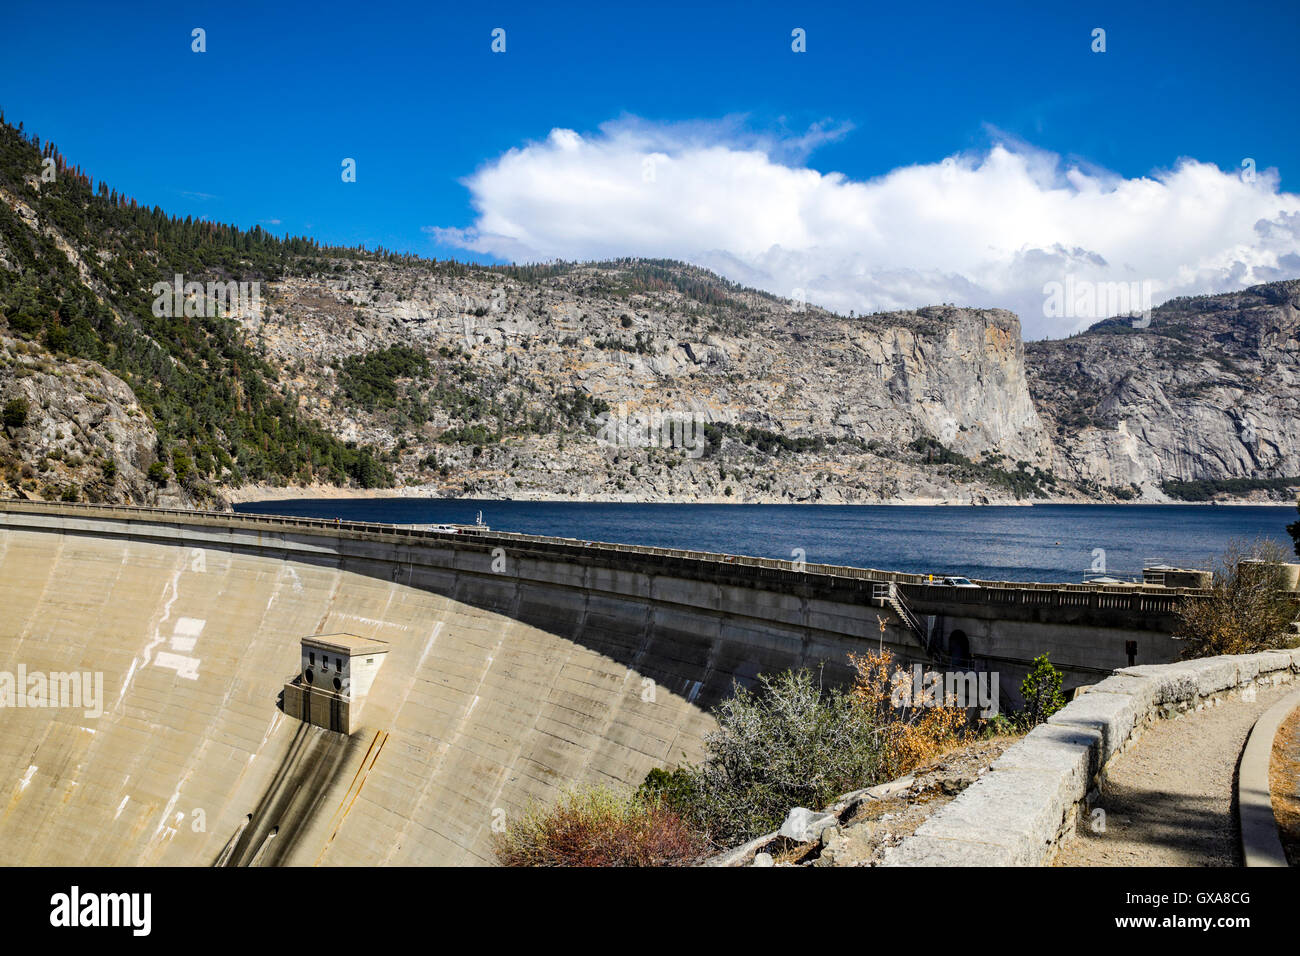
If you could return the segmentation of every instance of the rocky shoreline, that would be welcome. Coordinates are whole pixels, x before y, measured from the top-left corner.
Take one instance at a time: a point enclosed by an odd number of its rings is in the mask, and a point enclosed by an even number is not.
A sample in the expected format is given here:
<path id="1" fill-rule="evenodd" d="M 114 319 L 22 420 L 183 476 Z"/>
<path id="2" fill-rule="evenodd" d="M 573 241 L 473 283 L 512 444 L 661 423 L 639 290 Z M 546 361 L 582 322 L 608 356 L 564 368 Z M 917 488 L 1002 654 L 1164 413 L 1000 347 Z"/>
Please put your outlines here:
<path id="1" fill-rule="evenodd" d="M 1139 505 L 1210 507 L 1215 506 L 1287 506 L 1296 502 L 1292 499 L 1247 498 L 1201 502 L 1163 501 L 1120 501 L 1100 502 L 1070 498 L 1027 500 L 1010 499 L 975 502 L 970 500 L 925 498 L 858 502 L 795 502 L 779 499 L 737 500 L 733 498 L 662 498 L 646 499 L 623 496 L 575 496 L 566 494 L 497 496 L 487 495 L 449 495 L 437 493 L 435 489 L 418 486 L 392 489 L 366 489 L 319 485 L 304 487 L 247 485 L 233 489 L 224 489 L 222 494 L 232 505 L 271 501 L 300 500 L 339 500 L 352 499 L 385 500 L 417 499 L 462 501 L 493 500 L 581 503 L 771 505 L 842 506 L 847 504 L 911 507 L 1032 507 L 1038 505 L 1116 506 Z"/>

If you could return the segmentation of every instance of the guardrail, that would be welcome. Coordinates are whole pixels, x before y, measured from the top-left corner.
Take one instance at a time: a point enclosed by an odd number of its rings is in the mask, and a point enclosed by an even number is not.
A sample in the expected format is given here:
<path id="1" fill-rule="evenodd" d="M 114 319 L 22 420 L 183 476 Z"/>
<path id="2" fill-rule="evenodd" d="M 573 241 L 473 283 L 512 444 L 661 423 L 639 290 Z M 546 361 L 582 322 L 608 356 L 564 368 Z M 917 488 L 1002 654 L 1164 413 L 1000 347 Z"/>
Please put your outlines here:
<path id="1" fill-rule="evenodd" d="M 1057 590 L 1042 588 L 1025 588 L 1013 582 L 984 585 L 977 589 L 939 585 L 907 585 L 905 591 L 908 600 L 918 603 L 966 604 L 974 606 L 1009 606 L 1091 610 L 1096 611 L 1112 610 L 1143 614 L 1170 614 L 1175 612 L 1180 602 L 1187 600 L 1206 600 L 1210 592 L 1193 589 L 1167 589 L 1160 591 L 1130 591 L 1122 593 L 1095 591 L 1077 591 L 1064 587 Z"/>
<path id="2" fill-rule="evenodd" d="M 452 531 L 409 528 L 384 523 L 229 512 L 199 512 L 185 509 L 0 499 L 0 512 L 47 514 L 139 520 L 157 519 L 174 523 L 201 524 L 215 520 L 227 526 L 300 528 L 316 531 L 342 531 L 394 538 L 449 542 L 471 540 L 495 543 L 650 556 L 724 566 L 751 568 L 869 583 L 895 585 L 912 601 L 993 605 L 1114 610 L 1153 614 L 1170 614 L 1181 599 L 1203 597 L 1209 593 L 1201 589 L 1128 586 L 979 581 L 976 589 L 931 583 L 927 575 L 845 566 L 796 563 L 779 559 L 496 531 L 480 531 L 470 528 Z"/>
<path id="3" fill-rule="evenodd" d="M 320 531 L 344 531 L 380 536 L 448 541 L 474 540 L 489 543 L 551 546 L 589 551 L 645 555 L 739 567 L 751 567 L 796 573 L 828 575 L 868 582 L 892 580 L 892 573 L 852 567 L 810 564 L 798 565 L 790 561 L 749 556 L 625 544 L 561 537 L 478 530 L 471 528 L 449 531 L 405 527 L 383 523 L 230 512 L 209 512 L 151 507 L 57 502 L 36 502 L 19 499 L 0 499 L 0 512 L 65 515 L 133 520 L 157 519 L 173 523 L 202 524 L 215 521 L 232 526 L 272 526 Z"/>

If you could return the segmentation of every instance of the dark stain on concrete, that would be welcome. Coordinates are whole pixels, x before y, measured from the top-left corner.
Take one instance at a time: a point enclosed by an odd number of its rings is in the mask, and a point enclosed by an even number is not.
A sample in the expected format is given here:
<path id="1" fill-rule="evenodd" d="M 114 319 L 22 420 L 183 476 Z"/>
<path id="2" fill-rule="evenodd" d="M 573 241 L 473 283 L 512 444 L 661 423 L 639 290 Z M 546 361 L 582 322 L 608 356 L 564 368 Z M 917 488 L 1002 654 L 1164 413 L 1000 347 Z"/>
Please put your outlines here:
<path id="1" fill-rule="evenodd" d="M 329 793 L 344 774 L 363 754 L 362 733 L 347 736 L 300 723 L 287 751 L 249 821 L 234 838 L 236 844 L 223 865 L 231 867 L 247 866 L 255 861 L 260 866 L 284 865 L 292 856 Z"/>

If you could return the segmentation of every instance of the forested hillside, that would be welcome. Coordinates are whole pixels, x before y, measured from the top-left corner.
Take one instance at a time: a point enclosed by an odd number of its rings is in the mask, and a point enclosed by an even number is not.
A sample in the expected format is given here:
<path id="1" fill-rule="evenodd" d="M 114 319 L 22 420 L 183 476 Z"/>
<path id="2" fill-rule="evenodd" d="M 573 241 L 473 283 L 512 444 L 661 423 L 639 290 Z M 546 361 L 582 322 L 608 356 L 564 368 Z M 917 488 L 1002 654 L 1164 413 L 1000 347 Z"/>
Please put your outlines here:
<path id="1" fill-rule="evenodd" d="M 129 385 L 158 434 L 156 455 L 174 479 L 200 495 L 204 484 L 282 479 L 350 482 L 367 488 L 391 484 L 392 476 L 369 448 L 350 447 L 298 412 L 295 395 L 277 386 L 277 373 L 257 354 L 231 315 L 156 317 L 150 287 L 179 273 L 189 280 L 273 281 L 293 269 L 313 270 L 324 251 L 307 239 L 280 240 L 266 232 L 172 217 L 156 207 L 149 209 L 68 165 L 53 144 L 28 136 L 0 119 L 0 277 L 0 331 L 54 358 L 68 356 L 95 361 Z M 112 496 L 112 485 L 100 477 L 84 490 Z M 12 474 L 20 466 L 12 451 L 3 465 Z"/>

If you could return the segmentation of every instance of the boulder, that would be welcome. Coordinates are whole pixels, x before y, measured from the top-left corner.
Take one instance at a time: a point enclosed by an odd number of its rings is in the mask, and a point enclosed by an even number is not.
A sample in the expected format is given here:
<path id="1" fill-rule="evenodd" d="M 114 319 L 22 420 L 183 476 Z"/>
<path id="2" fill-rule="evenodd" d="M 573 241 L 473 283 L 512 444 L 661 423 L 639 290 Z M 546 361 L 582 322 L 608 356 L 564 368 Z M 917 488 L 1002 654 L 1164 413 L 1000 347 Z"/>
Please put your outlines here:
<path id="1" fill-rule="evenodd" d="M 802 807 L 796 807 L 790 811 L 777 834 L 798 843 L 811 842 L 820 838 L 822 830 L 837 823 L 837 819 L 833 814 L 816 812 Z"/>

